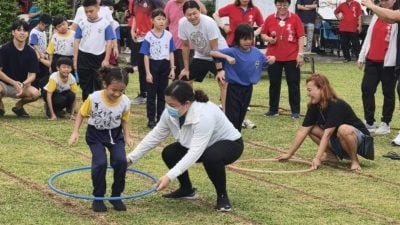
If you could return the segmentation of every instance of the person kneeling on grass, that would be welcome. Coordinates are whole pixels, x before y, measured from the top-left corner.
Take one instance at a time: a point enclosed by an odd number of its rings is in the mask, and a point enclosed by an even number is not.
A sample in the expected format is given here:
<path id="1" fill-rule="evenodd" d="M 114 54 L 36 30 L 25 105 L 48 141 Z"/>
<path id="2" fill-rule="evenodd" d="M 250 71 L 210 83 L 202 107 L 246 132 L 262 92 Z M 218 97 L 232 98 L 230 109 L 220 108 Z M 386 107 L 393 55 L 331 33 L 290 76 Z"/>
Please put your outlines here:
<path id="1" fill-rule="evenodd" d="M 355 171 L 361 169 L 357 156 L 358 149 L 362 147 L 361 143 L 365 135 L 370 135 L 364 124 L 356 115 L 350 105 L 343 100 L 338 98 L 334 90 L 331 86 L 326 76 L 318 74 L 313 74 L 306 80 L 307 94 L 309 98 L 308 109 L 304 119 L 302 127 L 298 130 L 291 147 L 288 152 L 277 157 L 280 160 L 286 160 L 291 158 L 305 139 L 307 135 L 318 145 L 318 150 L 316 155 L 312 162 L 312 166 L 315 170 L 321 165 L 321 161 L 328 160 L 332 154 L 341 159 L 351 159 L 351 170 Z"/>
<path id="2" fill-rule="evenodd" d="M 52 73 L 47 84 L 43 87 L 42 95 L 45 102 L 45 108 L 46 116 L 51 120 L 56 120 L 58 116 L 58 118 L 64 118 L 66 114 L 63 110 L 65 107 L 67 113 L 70 114 L 70 119 L 74 119 L 74 113 L 76 105 L 76 94 L 78 90 L 77 82 L 74 77 L 71 73 L 73 65 L 72 59 L 66 57 L 62 57 L 57 60 L 56 65 L 58 72 Z"/>
<path id="3" fill-rule="evenodd" d="M 177 178 L 180 184 L 178 189 L 168 194 L 162 196 L 166 198 L 179 199 L 192 199 L 196 198 L 196 193 L 189 178 L 188 169 L 197 162 L 202 162 L 209 177 L 215 187 L 217 194 L 217 203 L 216 210 L 222 212 L 231 211 L 231 205 L 227 195 L 226 182 L 225 165 L 229 164 L 237 160 L 241 156 L 244 147 L 240 132 L 235 128 L 218 106 L 208 101 L 208 97 L 203 92 L 198 90 L 194 92 L 190 84 L 186 83 L 185 81 L 177 80 L 167 87 L 165 94 L 166 108 L 162 114 L 160 120 L 155 127 L 139 144 L 127 157 L 128 163 L 133 163 L 137 161 L 146 153 L 157 146 L 171 134 L 175 137 L 176 142 L 165 147 L 162 153 L 162 157 L 169 169 L 168 173 L 160 178 L 156 185 L 158 191 L 167 187 L 169 183 Z"/>

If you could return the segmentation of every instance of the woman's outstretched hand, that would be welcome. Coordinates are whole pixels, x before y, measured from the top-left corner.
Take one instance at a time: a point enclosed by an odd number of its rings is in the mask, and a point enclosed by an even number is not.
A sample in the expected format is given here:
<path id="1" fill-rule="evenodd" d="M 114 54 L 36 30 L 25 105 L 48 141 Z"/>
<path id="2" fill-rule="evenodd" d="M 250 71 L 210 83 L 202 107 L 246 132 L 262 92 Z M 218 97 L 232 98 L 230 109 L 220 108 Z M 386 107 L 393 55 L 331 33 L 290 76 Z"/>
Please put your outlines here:
<path id="1" fill-rule="evenodd" d="M 283 154 L 282 154 L 275 159 L 279 159 L 277 160 L 282 161 L 290 159 L 292 156 L 291 154 L 287 153 Z"/>
<path id="2" fill-rule="evenodd" d="M 169 177 L 165 175 L 164 176 L 163 175 L 155 185 L 157 187 L 157 191 L 160 191 L 164 189 L 169 185 L 170 181 Z"/>

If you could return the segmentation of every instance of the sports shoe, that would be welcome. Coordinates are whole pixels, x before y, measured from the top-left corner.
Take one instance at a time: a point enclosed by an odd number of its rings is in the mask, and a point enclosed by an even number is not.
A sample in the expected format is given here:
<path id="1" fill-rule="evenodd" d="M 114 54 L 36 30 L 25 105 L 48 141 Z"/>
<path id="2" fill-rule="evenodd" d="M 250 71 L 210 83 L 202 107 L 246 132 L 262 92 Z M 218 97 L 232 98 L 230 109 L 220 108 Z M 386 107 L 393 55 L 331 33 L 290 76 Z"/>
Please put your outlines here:
<path id="1" fill-rule="evenodd" d="M 108 201 L 113 205 L 113 208 L 117 211 L 126 211 L 127 209 L 124 203 L 120 200 L 112 200 Z"/>
<path id="2" fill-rule="evenodd" d="M 139 97 L 138 95 L 135 99 L 131 100 L 131 103 L 132 105 L 145 104 L 147 100 L 146 97 L 143 97 L 139 95 Z"/>
<path id="3" fill-rule="evenodd" d="M 256 125 L 251 121 L 247 119 L 245 119 L 242 124 L 242 127 L 245 128 L 253 129 L 256 128 Z"/>
<path id="4" fill-rule="evenodd" d="M 29 114 L 25 111 L 23 107 L 22 107 L 18 109 L 17 107 L 13 107 L 12 110 L 18 117 L 29 117 Z"/>
<path id="5" fill-rule="evenodd" d="M 93 200 L 92 206 L 92 210 L 95 212 L 106 212 L 107 210 L 107 209 L 103 201 L 101 200 L 95 200 L 94 202 Z"/>
<path id="6" fill-rule="evenodd" d="M 375 134 L 381 135 L 388 134 L 391 132 L 390 128 L 388 124 L 384 122 L 381 122 L 379 127 L 375 130 Z"/>
<path id="7" fill-rule="evenodd" d="M 229 199 L 227 195 L 221 195 L 217 197 L 217 203 L 216 210 L 219 212 L 230 212 L 232 209 Z"/>
<path id="8" fill-rule="evenodd" d="M 264 116 L 267 117 L 272 117 L 279 116 L 279 113 L 277 112 L 267 111 L 269 112 L 264 113 Z"/>
<path id="9" fill-rule="evenodd" d="M 298 113 L 292 113 L 291 116 L 292 119 L 299 119 L 300 118 L 300 114 Z"/>
<path id="10" fill-rule="evenodd" d="M 396 138 L 392 140 L 391 144 L 394 146 L 400 146 L 400 131 L 399 133 L 396 137 Z"/>
<path id="11" fill-rule="evenodd" d="M 170 193 L 162 195 L 162 197 L 166 198 L 177 199 L 186 199 L 190 200 L 197 199 L 196 188 L 192 188 L 191 190 L 184 190 L 180 188 L 178 188 L 178 189 Z"/>
<path id="12" fill-rule="evenodd" d="M 374 123 L 371 125 L 370 125 L 365 121 L 364 120 L 364 124 L 367 129 L 370 133 L 374 133 L 375 132 L 377 128 L 376 129 L 376 124 Z"/>

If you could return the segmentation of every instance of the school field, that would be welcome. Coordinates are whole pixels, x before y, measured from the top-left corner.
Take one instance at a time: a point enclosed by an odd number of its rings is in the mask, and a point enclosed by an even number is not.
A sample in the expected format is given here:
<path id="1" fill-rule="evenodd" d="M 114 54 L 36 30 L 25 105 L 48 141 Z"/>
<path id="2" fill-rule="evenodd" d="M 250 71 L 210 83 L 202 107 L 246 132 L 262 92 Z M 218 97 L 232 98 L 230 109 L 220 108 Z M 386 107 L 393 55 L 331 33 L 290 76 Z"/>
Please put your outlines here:
<path id="1" fill-rule="evenodd" d="M 251 173 L 227 170 L 227 183 L 229 195 L 234 210 L 230 213 L 217 213 L 214 209 L 216 199 L 214 189 L 201 165 L 194 166 L 189 170 L 193 184 L 197 188 L 200 199 L 192 201 L 167 200 L 161 197 L 161 193 L 154 193 L 137 200 L 125 200 L 128 212 L 116 212 L 107 201 L 108 213 L 95 213 L 90 210 L 91 202 L 69 198 L 57 194 L 48 188 L 47 182 L 51 175 L 63 170 L 75 167 L 90 165 L 91 154 L 84 140 L 86 124 L 82 126 L 79 143 L 71 148 L 66 145 L 73 125 L 69 120 L 48 121 L 44 116 L 42 99 L 25 107 L 31 115 L 31 119 L 17 119 L 10 109 L 16 101 L 12 99 L 4 99 L 6 114 L 4 118 L 0 118 L 0 224 L 52 224 L 168 224 L 172 225 L 183 224 L 305 224 L 400 224 L 400 162 L 382 157 L 384 153 L 391 151 L 400 152 L 400 147 L 394 147 L 389 144 L 397 134 L 400 127 L 399 100 L 396 101 L 396 110 L 391 124 L 392 130 L 390 135 L 375 137 L 376 161 L 371 161 L 360 158 L 362 169 L 360 173 L 353 173 L 348 169 L 349 161 L 325 164 L 318 170 L 296 174 Z M 301 126 L 302 120 L 292 120 L 290 115 L 286 82 L 282 82 L 281 103 L 281 116 L 267 119 L 262 115 L 267 111 L 268 95 L 268 77 L 264 76 L 262 80 L 254 89 L 251 109 L 246 117 L 258 125 L 256 129 L 246 129 L 242 131 L 245 143 L 245 149 L 241 159 L 259 159 L 274 158 L 289 147 L 298 127 Z M 352 63 L 343 64 L 338 62 L 329 64 L 317 62 L 316 67 L 317 72 L 326 74 L 340 96 L 352 105 L 359 117 L 363 116 L 360 87 L 362 72 Z M 65 191 L 87 195 L 91 193 L 90 171 L 84 171 L 62 176 L 54 183 Z M 170 139 L 131 167 L 150 173 L 157 177 L 164 175 L 167 171 L 160 154 L 163 146 L 173 141 Z M 145 105 L 131 107 L 130 130 L 136 144 L 147 134 Z M 297 163 L 256 162 L 258 163 L 240 163 L 241 167 L 266 170 L 300 170 L 308 168 L 308 165 Z M 126 194 L 141 192 L 151 188 L 151 182 L 137 175 L 128 173 Z M 218 88 L 214 78 L 206 78 L 204 82 L 194 86 L 206 91 L 214 102 L 218 102 Z M 308 138 L 295 156 L 310 162 L 314 156 L 317 148 Z M 132 74 L 126 94 L 132 99 L 137 96 L 138 84 L 137 74 Z M 307 99 L 305 85 L 306 74 L 303 74 L 301 84 L 302 114 L 305 114 Z M 379 85 L 377 95 L 377 107 L 376 118 L 379 123 L 382 103 L 382 93 Z M 178 185 L 174 181 L 167 191 L 173 191 Z M 112 176 L 108 176 L 108 191 L 112 182 Z"/>

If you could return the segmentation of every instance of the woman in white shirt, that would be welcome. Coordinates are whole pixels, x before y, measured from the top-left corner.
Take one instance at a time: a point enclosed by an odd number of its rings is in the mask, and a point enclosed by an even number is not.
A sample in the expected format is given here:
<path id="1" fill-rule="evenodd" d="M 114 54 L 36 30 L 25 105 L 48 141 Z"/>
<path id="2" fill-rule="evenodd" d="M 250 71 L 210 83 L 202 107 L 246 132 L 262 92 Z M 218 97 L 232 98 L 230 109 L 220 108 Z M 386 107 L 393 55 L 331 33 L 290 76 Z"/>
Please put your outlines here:
<path id="1" fill-rule="evenodd" d="M 162 196 L 166 198 L 176 198 L 192 199 L 196 198 L 196 191 L 192 186 L 187 169 L 197 162 L 202 162 L 209 177 L 215 187 L 217 194 L 217 211 L 231 211 L 231 206 L 227 195 L 226 186 L 226 182 L 225 165 L 229 164 L 237 160 L 241 155 L 243 151 L 243 143 L 240 132 L 232 125 L 218 106 L 208 101 L 208 97 L 201 91 L 197 90 L 194 92 L 191 86 L 183 81 L 177 80 L 167 87 L 165 91 L 166 108 L 156 126 L 127 157 L 129 163 L 133 163 L 140 159 L 143 155 L 158 145 L 171 134 L 177 141 L 165 147 L 162 153 L 163 160 L 170 170 L 163 176 L 159 180 L 156 185 L 158 190 L 162 190 L 168 186 L 170 182 L 177 178 L 180 184 L 180 188 L 168 194 Z"/>

